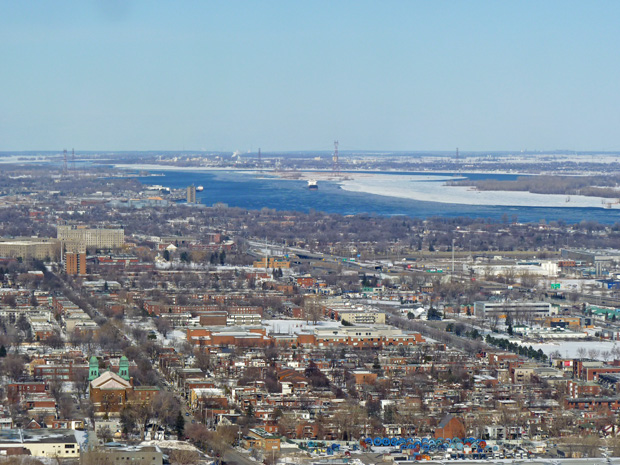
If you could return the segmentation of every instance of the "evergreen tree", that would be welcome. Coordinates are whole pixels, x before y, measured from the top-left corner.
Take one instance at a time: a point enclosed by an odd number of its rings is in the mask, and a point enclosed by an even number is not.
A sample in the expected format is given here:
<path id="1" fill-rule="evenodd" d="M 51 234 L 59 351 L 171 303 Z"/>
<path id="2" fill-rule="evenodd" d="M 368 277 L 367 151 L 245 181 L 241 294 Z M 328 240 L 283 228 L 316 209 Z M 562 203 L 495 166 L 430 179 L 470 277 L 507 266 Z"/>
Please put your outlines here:
<path id="1" fill-rule="evenodd" d="M 181 411 L 179 410 L 175 423 L 175 430 L 179 439 L 180 441 L 182 437 L 184 432 L 185 426 L 185 420 Z"/>
<path id="2" fill-rule="evenodd" d="M 7 353 L 6 349 L 4 345 L 1 345 L 0 348 L 0 357 L 6 357 Z"/>
<path id="3" fill-rule="evenodd" d="M 31 326 L 27 318 L 26 318 L 24 314 L 20 314 L 16 324 L 17 328 L 22 331 L 25 332 L 29 329 L 31 329 Z"/>
<path id="4" fill-rule="evenodd" d="M 374 361 L 372 367 L 372 371 L 382 377 L 383 373 L 382 367 L 378 358 L 377 356 Z"/>

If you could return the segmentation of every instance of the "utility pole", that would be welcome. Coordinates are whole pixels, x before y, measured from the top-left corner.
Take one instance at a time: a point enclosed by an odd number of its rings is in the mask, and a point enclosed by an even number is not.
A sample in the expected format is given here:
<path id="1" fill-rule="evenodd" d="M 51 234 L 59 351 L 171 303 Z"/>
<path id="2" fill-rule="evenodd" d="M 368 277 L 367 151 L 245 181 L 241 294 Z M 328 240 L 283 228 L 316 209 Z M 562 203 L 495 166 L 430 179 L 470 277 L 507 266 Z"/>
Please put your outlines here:
<path id="1" fill-rule="evenodd" d="M 261 149 L 259 146 L 258 151 L 258 169 L 260 173 L 262 170 L 262 162 L 261 153 Z"/>
<path id="2" fill-rule="evenodd" d="M 451 281 L 455 280 L 454 279 L 455 267 L 455 253 L 454 248 L 455 244 L 455 240 L 453 237 L 452 242 L 452 266 Z"/>

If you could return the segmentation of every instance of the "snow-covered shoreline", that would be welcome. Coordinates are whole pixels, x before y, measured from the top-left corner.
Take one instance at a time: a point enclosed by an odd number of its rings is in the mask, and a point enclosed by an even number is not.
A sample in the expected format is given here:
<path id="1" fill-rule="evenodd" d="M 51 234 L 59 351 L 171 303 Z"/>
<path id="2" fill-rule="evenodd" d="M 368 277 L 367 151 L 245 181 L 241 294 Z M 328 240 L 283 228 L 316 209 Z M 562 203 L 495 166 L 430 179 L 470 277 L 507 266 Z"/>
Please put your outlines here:
<path id="1" fill-rule="evenodd" d="M 422 201 L 454 204 L 473 205 L 541 207 L 566 208 L 607 208 L 607 203 L 612 199 L 604 199 L 599 197 L 577 196 L 569 196 L 557 194 L 539 194 L 527 192 L 505 191 L 480 191 L 468 186 L 450 186 L 445 183 L 456 178 L 441 176 L 395 176 L 377 174 L 361 178 L 339 181 L 340 186 L 343 190 Z M 611 203 L 611 208 L 618 209 L 620 205 Z"/>

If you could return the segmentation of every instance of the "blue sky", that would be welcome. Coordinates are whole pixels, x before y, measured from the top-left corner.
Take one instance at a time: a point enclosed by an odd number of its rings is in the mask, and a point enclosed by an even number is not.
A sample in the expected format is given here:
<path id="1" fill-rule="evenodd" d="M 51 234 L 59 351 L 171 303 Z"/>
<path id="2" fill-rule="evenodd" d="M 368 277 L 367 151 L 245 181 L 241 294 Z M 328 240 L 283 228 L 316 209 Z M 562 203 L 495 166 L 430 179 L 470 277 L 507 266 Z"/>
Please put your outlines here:
<path id="1" fill-rule="evenodd" d="M 353 1 L 126 1 L 122 0 L 23 2 L 0 0 L 0 150 L 54 150 L 73 147 L 78 150 L 264 150 L 331 150 L 334 139 L 339 139 L 341 150 L 473 150 L 620 150 L 620 2 L 614 1 Z"/>

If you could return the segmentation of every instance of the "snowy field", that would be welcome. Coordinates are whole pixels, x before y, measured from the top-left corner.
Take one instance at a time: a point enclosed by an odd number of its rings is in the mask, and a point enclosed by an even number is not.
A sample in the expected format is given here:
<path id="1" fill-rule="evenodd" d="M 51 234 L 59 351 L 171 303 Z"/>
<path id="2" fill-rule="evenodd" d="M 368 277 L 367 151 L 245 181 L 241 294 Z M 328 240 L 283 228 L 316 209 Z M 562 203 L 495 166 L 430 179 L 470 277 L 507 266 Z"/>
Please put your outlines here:
<path id="1" fill-rule="evenodd" d="M 0 157 L 0 164 L 15 164 L 17 163 L 22 164 L 27 163 L 48 162 L 53 159 L 57 161 L 61 160 L 61 154 L 53 155 L 42 155 L 38 156 L 26 155 L 15 155 L 3 157 Z"/>
<path id="2" fill-rule="evenodd" d="M 578 358 L 578 352 L 580 348 L 586 349 L 586 357 L 604 361 L 603 353 L 607 352 L 611 353 L 615 348 L 620 348 L 620 344 L 615 341 L 557 341 L 553 342 L 536 344 L 531 344 L 534 349 L 536 350 L 541 349 L 547 356 L 558 350 L 562 357 L 571 358 Z M 611 356 L 606 359 L 611 360 L 615 357 Z M 594 358 L 590 356 L 594 354 Z M 524 345 L 529 346 L 530 344 L 526 344 Z"/>
<path id="3" fill-rule="evenodd" d="M 586 357 L 602 361 L 605 360 L 604 352 L 608 352 L 607 361 L 613 360 L 615 351 L 620 350 L 620 343 L 617 341 L 588 341 L 578 340 L 552 341 L 541 343 L 534 343 L 527 341 L 522 341 L 515 337 L 510 337 L 505 334 L 499 333 L 492 333 L 493 337 L 508 339 L 512 342 L 528 347 L 531 345 L 535 350 L 541 349 L 548 356 L 553 353 L 559 352 L 561 357 L 570 358 L 579 358 L 579 350 L 583 348 L 586 352 Z"/>
<path id="4" fill-rule="evenodd" d="M 491 332 L 491 337 L 507 339 L 511 342 L 520 344 L 526 347 L 532 346 L 536 350 L 541 349 L 548 356 L 557 351 L 562 358 L 579 358 L 579 353 L 580 349 L 586 350 L 585 357 L 602 361 L 610 361 L 614 359 L 614 355 L 620 348 L 620 341 L 605 341 L 595 340 L 591 341 L 577 340 L 551 341 L 540 343 L 535 343 L 528 341 L 523 341 L 516 336 L 512 337 L 504 333 Z M 589 335 L 593 337 L 594 330 L 588 330 Z M 477 328 L 487 334 L 489 333 L 482 328 Z M 608 357 L 604 355 L 607 351 Z"/>
<path id="5" fill-rule="evenodd" d="M 456 177 L 425 175 L 405 175 L 401 176 L 387 175 L 359 175 L 353 174 L 354 179 L 341 181 L 342 190 L 423 201 L 455 204 L 476 205 L 511 206 L 581 208 L 586 207 L 605 208 L 604 199 L 598 197 L 576 196 L 570 196 L 555 194 L 537 194 L 526 192 L 489 191 L 479 191 L 467 186 L 447 186 L 445 182 L 460 179 Z M 612 208 L 620 208 L 616 203 Z"/>

